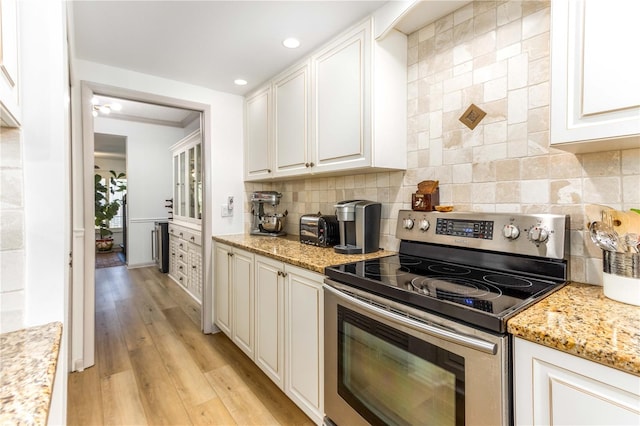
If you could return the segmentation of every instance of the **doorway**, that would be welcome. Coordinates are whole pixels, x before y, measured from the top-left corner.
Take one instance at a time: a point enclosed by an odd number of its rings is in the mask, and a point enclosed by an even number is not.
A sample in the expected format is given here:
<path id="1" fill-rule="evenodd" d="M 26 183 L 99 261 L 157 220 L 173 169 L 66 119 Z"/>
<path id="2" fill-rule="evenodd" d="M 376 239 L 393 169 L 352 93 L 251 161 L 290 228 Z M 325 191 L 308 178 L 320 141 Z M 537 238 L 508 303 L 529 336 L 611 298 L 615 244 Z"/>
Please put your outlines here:
<path id="1" fill-rule="evenodd" d="M 104 132 L 97 123 L 92 101 L 96 95 L 144 104 L 150 108 L 158 107 L 188 110 L 195 113 L 197 118 L 184 123 L 183 133 L 190 123 L 195 123 L 202 133 L 203 210 L 201 227 L 203 236 L 211 234 L 211 224 L 207 214 L 207 189 L 210 184 L 210 132 L 209 125 L 210 105 L 204 104 L 88 82 L 82 82 L 81 93 L 82 100 L 83 180 L 84 229 L 82 241 L 74 240 L 75 265 L 82 265 L 82 271 L 74 271 L 72 310 L 74 314 L 72 329 L 72 364 L 75 370 L 81 370 L 94 364 L 95 350 L 95 244 L 93 206 L 93 183 L 95 139 L 94 134 L 97 129 L 99 133 L 118 134 L 111 132 Z M 157 219 L 169 217 L 169 212 L 165 207 L 165 200 L 170 198 L 163 195 L 159 201 L 165 213 L 135 218 L 132 213 L 134 192 L 130 186 L 128 198 L 126 247 L 129 266 L 146 266 L 139 263 L 134 265 L 134 241 L 151 243 L 151 232 L 143 237 L 138 231 Z M 203 299 L 201 317 L 201 330 L 206 333 L 211 333 L 212 324 L 204 319 L 205 313 L 211 311 L 211 289 L 209 274 L 210 245 L 202 244 L 203 250 L 202 257 L 205 264 L 202 276 Z M 131 185 L 133 177 L 132 173 L 136 168 L 132 164 L 132 139 L 128 136 L 126 161 L 127 165 L 127 175 Z M 152 157 L 146 156 L 142 172 L 156 164 Z M 164 176 L 172 179 L 171 166 L 164 168 Z M 133 120 L 130 116 L 128 121 L 160 125 L 143 119 Z M 153 151 L 145 150 L 149 155 Z M 171 194 L 171 185 L 167 189 Z M 76 180 L 75 185 L 81 184 Z M 133 229 L 135 224 L 138 230 Z"/>
<path id="2" fill-rule="evenodd" d="M 127 200 L 126 187 L 127 183 L 126 164 L 126 149 L 127 137 L 123 135 L 116 135 L 94 132 L 94 173 L 96 193 L 96 201 L 94 209 L 100 209 L 102 220 L 96 219 L 96 241 L 104 241 L 100 246 L 96 245 L 96 269 L 101 268 L 126 265 L 127 231 Z"/>

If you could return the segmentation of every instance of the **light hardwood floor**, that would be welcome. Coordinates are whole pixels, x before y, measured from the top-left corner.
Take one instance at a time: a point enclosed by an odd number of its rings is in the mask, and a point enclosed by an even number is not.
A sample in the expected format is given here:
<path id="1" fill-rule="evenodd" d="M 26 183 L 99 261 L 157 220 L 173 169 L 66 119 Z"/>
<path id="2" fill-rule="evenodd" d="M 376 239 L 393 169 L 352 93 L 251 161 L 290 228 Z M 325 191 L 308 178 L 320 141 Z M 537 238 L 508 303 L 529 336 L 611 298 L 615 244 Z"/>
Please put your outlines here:
<path id="1" fill-rule="evenodd" d="M 312 425 L 311 420 L 300 410 L 223 334 L 205 335 L 200 332 L 200 307 L 165 275 L 153 267 L 128 270 L 124 266 L 96 269 L 96 365 L 86 370 L 69 374 L 68 387 L 68 425 L 146 425 L 168 424 L 181 425 L 196 424 L 241 425 Z"/>

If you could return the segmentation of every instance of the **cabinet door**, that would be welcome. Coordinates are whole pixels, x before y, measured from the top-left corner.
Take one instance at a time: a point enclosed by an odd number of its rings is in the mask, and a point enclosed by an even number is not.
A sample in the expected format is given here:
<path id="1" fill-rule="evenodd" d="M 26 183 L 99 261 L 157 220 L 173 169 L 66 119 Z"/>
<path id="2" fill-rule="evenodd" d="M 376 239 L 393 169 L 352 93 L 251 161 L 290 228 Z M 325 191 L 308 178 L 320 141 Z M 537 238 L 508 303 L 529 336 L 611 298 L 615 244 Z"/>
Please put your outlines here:
<path id="1" fill-rule="evenodd" d="M 633 0 L 606 2 L 594 0 L 552 2 L 551 61 L 552 66 L 551 87 L 551 144 L 570 144 L 569 149 L 578 152 L 640 147 L 640 55 L 629 53 L 637 51 L 636 42 L 640 37 L 640 28 L 637 24 L 637 18 L 640 14 L 640 3 Z M 616 137 L 626 139 L 613 141 Z"/>
<path id="2" fill-rule="evenodd" d="M 186 215 L 190 218 L 196 218 L 196 207 L 195 203 L 196 197 L 196 165 L 195 146 L 191 146 L 187 151 L 187 174 L 185 178 L 187 183 L 187 189 L 186 193 L 187 199 L 187 210 Z"/>
<path id="3" fill-rule="evenodd" d="M 290 70 L 274 80 L 273 86 L 274 108 L 274 155 L 275 161 L 274 176 L 285 176 L 303 173 L 312 166 L 314 160 L 309 157 L 311 153 L 309 123 L 310 125 L 309 96 L 310 72 L 309 61 Z"/>
<path id="4" fill-rule="evenodd" d="M 188 277 L 189 289 L 192 295 L 196 298 L 198 302 L 202 302 L 202 260 L 201 247 L 193 243 L 188 243 Z"/>
<path id="5" fill-rule="evenodd" d="M 178 200 L 177 205 L 178 207 L 177 212 L 178 216 L 187 216 L 187 197 L 185 177 L 187 172 L 186 171 L 187 164 L 186 163 L 186 152 L 185 151 L 178 153 L 178 169 L 179 167 L 177 184 L 178 186 Z"/>
<path id="6" fill-rule="evenodd" d="M 232 320 L 231 311 L 232 307 L 231 300 L 232 290 L 231 292 L 232 278 L 232 263 L 231 258 L 233 255 L 231 247 L 219 243 L 215 243 L 214 248 L 213 261 L 214 265 L 214 322 L 230 339 L 232 335 L 231 330 Z"/>
<path id="7" fill-rule="evenodd" d="M 370 67 L 370 33 L 367 25 L 359 26 L 352 34 L 340 39 L 312 58 L 315 76 L 314 99 L 315 126 L 314 133 L 315 145 L 316 171 L 325 171 L 365 166 L 369 164 L 370 140 L 370 130 L 364 121 L 368 119 L 369 110 L 370 84 L 368 74 Z"/>
<path id="8" fill-rule="evenodd" d="M 169 238 L 169 275 L 173 278 L 177 280 L 177 266 L 178 246 L 177 237 L 170 235 Z"/>
<path id="9" fill-rule="evenodd" d="M 640 424 L 640 389 L 638 377 L 540 345 L 516 338 L 514 355 L 515 361 L 515 421 L 517 425 L 605 425 L 623 425 Z"/>
<path id="10" fill-rule="evenodd" d="M 283 276 L 284 263 L 256 255 L 255 260 L 256 308 L 256 335 L 255 362 L 279 387 L 283 389 L 284 371 L 284 281 Z"/>
<path id="11" fill-rule="evenodd" d="M 254 359 L 254 294 L 253 255 L 247 252 L 234 249 L 232 260 L 233 265 L 232 296 L 233 307 L 232 310 L 232 339 L 236 344 L 242 350 L 252 359 Z"/>
<path id="12" fill-rule="evenodd" d="M 316 422 L 321 422 L 323 413 L 323 309 L 322 276 L 306 270 L 286 265 L 286 281 L 287 285 L 286 316 L 287 374 L 285 392 L 308 415 Z"/>
<path id="13" fill-rule="evenodd" d="M 182 180 L 180 176 L 179 158 L 180 158 L 178 154 L 173 156 L 173 180 L 174 184 L 173 199 L 173 216 L 181 216 L 180 207 L 180 189 Z"/>
<path id="14" fill-rule="evenodd" d="M 195 147 L 195 193 L 194 197 L 195 211 L 195 218 L 201 221 L 202 217 L 202 151 L 202 144 L 198 143 Z"/>
<path id="15" fill-rule="evenodd" d="M 247 180 L 271 177 L 270 149 L 271 131 L 271 91 L 270 87 L 266 87 L 247 99 L 245 105 L 245 177 Z"/>

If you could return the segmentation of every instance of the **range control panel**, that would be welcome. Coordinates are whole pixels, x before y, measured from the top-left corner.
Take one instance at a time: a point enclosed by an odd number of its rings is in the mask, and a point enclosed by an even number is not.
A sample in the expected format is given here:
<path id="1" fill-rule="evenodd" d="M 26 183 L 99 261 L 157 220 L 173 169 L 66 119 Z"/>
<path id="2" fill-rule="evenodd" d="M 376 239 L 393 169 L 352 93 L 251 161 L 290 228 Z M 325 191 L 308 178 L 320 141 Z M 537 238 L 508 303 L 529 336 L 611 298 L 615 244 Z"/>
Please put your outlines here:
<path id="1" fill-rule="evenodd" d="M 396 237 L 402 240 L 414 241 L 485 250 L 560 259 L 564 259 L 567 243 L 569 221 L 568 216 L 552 214 L 522 214 L 466 212 L 451 212 L 447 213 L 400 210 L 396 230 Z"/>

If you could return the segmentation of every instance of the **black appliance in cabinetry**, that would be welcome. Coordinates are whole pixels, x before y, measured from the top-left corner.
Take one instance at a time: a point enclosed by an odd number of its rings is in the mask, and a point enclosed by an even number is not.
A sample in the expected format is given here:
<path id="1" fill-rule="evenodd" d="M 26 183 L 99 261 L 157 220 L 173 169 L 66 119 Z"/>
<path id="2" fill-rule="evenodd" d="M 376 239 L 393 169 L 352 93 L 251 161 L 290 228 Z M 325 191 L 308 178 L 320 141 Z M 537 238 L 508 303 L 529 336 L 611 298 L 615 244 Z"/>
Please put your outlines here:
<path id="1" fill-rule="evenodd" d="M 166 273 L 169 271 L 169 241 L 168 222 L 155 222 L 154 230 L 152 232 L 152 256 L 156 264 L 161 272 Z"/>

